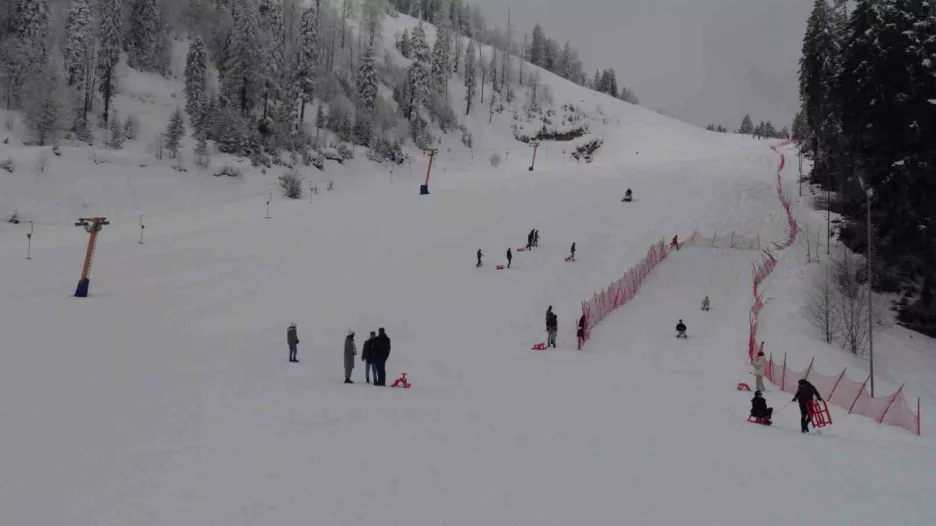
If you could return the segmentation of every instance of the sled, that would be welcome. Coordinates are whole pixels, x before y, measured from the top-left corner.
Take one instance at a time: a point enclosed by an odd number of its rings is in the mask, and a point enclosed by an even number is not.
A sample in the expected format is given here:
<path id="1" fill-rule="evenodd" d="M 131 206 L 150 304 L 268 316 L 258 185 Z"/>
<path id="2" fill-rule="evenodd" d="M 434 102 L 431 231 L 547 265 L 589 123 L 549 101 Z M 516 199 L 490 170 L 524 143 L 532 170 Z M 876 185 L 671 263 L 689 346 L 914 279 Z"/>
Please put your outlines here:
<path id="1" fill-rule="evenodd" d="M 743 382 L 737 385 L 737 390 L 740 391 L 751 391 L 751 387 L 747 384 Z"/>
<path id="2" fill-rule="evenodd" d="M 564 258 L 565 261 L 568 262 L 572 261 L 572 257 L 571 255 Z"/>
<path id="3" fill-rule="evenodd" d="M 516 248 L 515 251 L 518 252 L 525 252 L 527 249 L 524 247 L 520 247 L 522 248 Z"/>
<path id="4" fill-rule="evenodd" d="M 402 373 L 401 377 L 395 380 L 391 386 L 392 387 L 410 388 L 412 384 L 408 381 L 407 377 L 407 373 Z"/>
<path id="5" fill-rule="evenodd" d="M 818 401 L 814 400 L 809 402 L 807 406 L 811 424 L 815 428 L 820 428 L 832 423 L 831 416 L 826 402 L 822 400 Z"/>
<path id="6" fill-rule="evenodd" d="M 622 200 L 622 202 L 630 202 L 632 201 L 632 197 L 624 197 Z"/>
<path id="7" fill-rule="evenodd" d="M 496 270 L 501 270 L 505 269 L 505 266 L 503 265 L 498 265 L 494 268 L 496 268 Z"/>
<path id="8" fill-rule="evenodd" d="M 547 350 L 546 349 L 546 344 L 544 343 L 536 343 L 532 348 L 532 350 L 539 351 Z"/>
<path id="9" fill-rule="evenodd" d="M 762 418 L 764 417 L 759 417 L 749 416 L 747 420 L 748 422 L 766 426 L 772 425 L 772 422 L 768 419 Z"/>

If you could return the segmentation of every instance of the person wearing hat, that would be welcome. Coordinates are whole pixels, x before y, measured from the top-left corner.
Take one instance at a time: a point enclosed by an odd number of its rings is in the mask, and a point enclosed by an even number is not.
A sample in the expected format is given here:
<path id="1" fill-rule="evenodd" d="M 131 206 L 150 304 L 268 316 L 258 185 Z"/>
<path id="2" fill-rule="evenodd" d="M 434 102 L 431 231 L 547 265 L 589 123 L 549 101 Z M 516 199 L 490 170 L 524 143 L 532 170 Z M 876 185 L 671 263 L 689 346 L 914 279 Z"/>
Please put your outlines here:
<path id="1" fill-rule="evenodd" d="M 808 425 L 810 421 L 809 409 L 809 403 L 815 398 L 821 401 L 823 400 L 816 387 L 805 379 L 798 380 L 798 388 L 792 401 L 798 401 L 801 414 L 801 433 L 808 433 Z"/>
<path id="2" fill-rule="evenodd" d="M 389 357 L 391 346 L 391 341 L 385 331 L 385 328 L 379 327 L 377 336 L 372 346 L 372 350 L 374 365 L 376 369 L 374 386 L 386 386 L 386 363 Z"/>
<path id="3" fill-rule="evenodd" d="M 773 409 L 767 406 L 766 400 L 764 399 L 760 390 L 754 392 L 754 397 L 752 400 L 751 416 L 757 419 L 763 424 L 770 425 Z"/>
<path id="4" fill-rule="evenodd" d="M 353 383 L 351 376 L 354 366 L 355 357 L 357 353 L 354 341 L 354 336 L 355 334 L 353 330 L 349 330 L 344 343 L 344 359 L 345 381 L 344 383 L 349 384 Z"/>
<path id="5" fill-rule="evenodd" d="M 299 342 L 297 335 L 297 327 L 296 322 L 291 322 L 287 330 L 287 342 L 289 350 L 289 362 L 298 363 L 297 354 L 298 351 L 297 346 Z"/>
<path id="6" fill-rule="evenodd" d="M 756 381 L 756 389 L 759 391 L 765 391 L 763 379 L 765 372 L 767 362 L 763 350 L 760 350 L 752 364 Z M 764 347 L 762 342 L 761 349 Z"/>
<path id="7" fill-rule="evenodd" d="M 370 338 L 364 342 L 362 349 L 362 359 L 365 363 L 365 368 L 366 380 L 369 385 L 370 381 L 371 373 L 372 371 L 375 383 L 376 383 L 378 375 L 375 363 L 373 346 L 374 348 L 374 342 L 376 338 L 376 331 L 370 331 Z"/>

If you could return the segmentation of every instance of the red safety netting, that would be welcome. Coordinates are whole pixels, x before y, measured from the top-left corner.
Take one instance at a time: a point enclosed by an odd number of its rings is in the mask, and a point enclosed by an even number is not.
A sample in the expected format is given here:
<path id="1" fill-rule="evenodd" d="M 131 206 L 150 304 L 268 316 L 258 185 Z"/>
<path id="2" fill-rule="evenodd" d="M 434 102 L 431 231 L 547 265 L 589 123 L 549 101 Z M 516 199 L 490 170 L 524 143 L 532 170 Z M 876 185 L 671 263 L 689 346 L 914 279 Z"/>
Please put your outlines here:
<path id="1" fill-rule="evenodd" d="M 744 236 L 734 231 L 722 233 L 716 232 L 712 237 L 700 235 L 698 231 L 694 231 L 690 238 L 679 246 L 707 247 L 718 248 L 726 248 L 744 250 L 760 250 L 760 236 Z"/>
<path id="2" fill-rule="evenodd" d="M 643 282 L 652 270 L 668 256 L 668 248 L 662 241 L 650 247 L 644 259 L 629 269 L 623 277 L 613 283 L 606 290 L 594 294 L 592 298 L 582 303 L 582 311 L 585 318 L 583 337 L 579 343 L 579 349 L 589 339 L 592 328 L 618 307 L 632 299 L 638 292 Z"/>
<path id="3" fill-rule="evenodd" d="M 766 372 L 767 378 L 784 392 L 795 393 L 799 379 L 804 378 L 808 380 L 816 387 L 823 399 L 832 404 L 847 409 L 850 414 L 856 414 L 872 418 L 880 423 L 904 428 L 917 436 L 921 435 L 919 400 L 917 398 L 917 409 L 915 413 L 905 398 L 902 385 L 892 394 L 881 397 L 872 397 L 867 387 L 871 376 L 859 381 L 851 380 L 846 375 L 846 369 L 835 375 L 824 375 L 816 372 L 811 363 L 805 371 L 794 371 L 786 365 L 786 355 L 782 364 L 777 364 L 771 355 Z"/>

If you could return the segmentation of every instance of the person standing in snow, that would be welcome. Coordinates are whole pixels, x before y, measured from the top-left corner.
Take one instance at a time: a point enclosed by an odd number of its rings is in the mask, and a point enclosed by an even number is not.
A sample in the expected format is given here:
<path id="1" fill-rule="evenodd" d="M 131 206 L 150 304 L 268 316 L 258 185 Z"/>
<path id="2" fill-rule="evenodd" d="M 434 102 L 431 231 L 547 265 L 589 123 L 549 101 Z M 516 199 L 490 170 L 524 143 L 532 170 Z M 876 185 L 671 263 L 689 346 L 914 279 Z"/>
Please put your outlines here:
<path id="1" fill-rule="evenodd" d="M 548 335 L 547 347 L 551 347 L 556 348 L 556 339 L 558 328 L 558 318 L 552 310 L 552 306 L 549 306 L 546 313 L 546 328 Z"/>
<path id="2" fill-rule="evenodd" d="M 674 235 L 674 236 L 669 246 L 670 248 L 674 248 L 679 251 L 678 235 Z"/>
<path id="3" fill-rule="evenodd" d="M 390 353 L 391 345 L 390 338 L 385 334 L 385 329 L 381 327 L 377 336 L 374 340 L 372 347 L 372 352 L 376 371 L 374 385 L 377 386 L 386 386 L 386 371 L 385 367 Z"/>
<path id="4" fill-rule="evenodd" d="M 765 391 L 763 379 L 766 367 L 766 359 L 763 351 L 762 350 L 757 353 L 756 359 L 752 363 L 756 380 L 756 389 L 759 391 Z"/>
<path id="5" fill-rule="evenodd" d="M 705 311 L 709 311 L 710 309 L 710 301 L 708 296 L 705 296 L 702 302 L 701 310 Z"/>
<path id="6" fill-rule="evenodd" d="M 375 382 L 377 377 L 376 369 L 374 366 L 373 347 L 376 336 L 376 332 L 372 331 L 370 333 L 370 338 L 365 341 L 362 348 L 362 360 L 365 364 L 366 383 L 370 384 L 370 374 L 373 369 Z"/>
<path id="7" fill-rule="evenodd" d="M 533 247 L 533 243 L 535 230 L 531 230 L 529 234 L 528 235 L 528 242 L 526 247 L 528 251 L 530 249 Z"/>
<path id="8" fill-rule="evenodd" d="M 577 334 L 578 346 L 580 350 L 584 342 L 585 330 L 585 326 L 586 318 L 584 313 L 580 318 L 578 322 Z"/>
<path id="9" fill-rule="evenodd" d="M 534 230 L 533 239 L 533 245 L 534 247 L 538 247 L 539 236 L 539 232 L 538 230 Z"/>
<path id="10" fill-rule="evenodd" d="M 344 383 L 349 384 L 353 383 L 351 377 L 354 366 L 355 357 L 357 353 L 354 338 L 355 334 L 353 330 L 349 330 L 344 343 L 344 359 L 345 381 Z"/>
<path id="11" fill-rule="evenodd" d="M 297 348 L 299 341 L 297 334 L 297 327 L 296 322 L 291 322 L 287 330 L 287 341 L 289 352 L 289 362 L 298 363 L 297 354 L 298 350 Z"/>
<path id="12" fill-rule="evenodd" d="M 570 259 L 571 257 L 571 261 L 575 261 L 576 244 L 574 241 L 571 247 L 571 254 Z"/>
<path id="13" fill-rule="evenodd" d="M 481 267 L 482 265 L 482 257 L 483 255 L 481 249 L 478 249 L 477 252 L 477 263 L 476 267 Z"/>
<path id="14" fill-rule="evenodd" d="M 507 258 L 507 268 L 509 269 L 511 265 L 512 259 L 513 258 L 511 249 L 509 247 L 506 254 Z"/>
<path id="15" fill-rule="evenodd" d="M 809 404 L 814 398 L 822 401 L 822 398 L 815 386 L 805 379 L 798 380 L 798 388 L 792 401 L 798 402 L 801 413 L 801 433 L 809 433 L 808 426 L 810 421 L 809 408 Z"/>
<path id="16" fill-rule="evenodd" d="M 681 318 L 676 326 L 677 334 L 677 338 L 686 338 L 687 336 L 686 334 L 687 328 L 682 319 Z"/>

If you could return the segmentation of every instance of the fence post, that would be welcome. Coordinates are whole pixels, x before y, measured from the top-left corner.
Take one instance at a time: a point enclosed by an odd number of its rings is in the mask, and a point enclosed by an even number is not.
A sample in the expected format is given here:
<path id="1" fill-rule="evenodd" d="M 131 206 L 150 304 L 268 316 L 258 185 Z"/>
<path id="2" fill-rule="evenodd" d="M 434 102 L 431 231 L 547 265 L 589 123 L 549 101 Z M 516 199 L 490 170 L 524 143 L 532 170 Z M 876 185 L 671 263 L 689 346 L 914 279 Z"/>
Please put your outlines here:
<path id="1" fill-rule="evenodd" d="M 867 383 L 870 378 L 870 374 L 869 377 L 863 382 L 858 394 L 853 402 L 849 408 L 849 414 L 851 414 L 854 407 L 857 402 L 860 398 L 861 396 L 864 392 L 865 387 Z"/>
<path id="2" fill-rule="evenodd" d="M 901 393 L 903 389 L 905 384 L 902 384 L 898 390 L 892 396 L 891 400 L 886 407 L 878 423 L 882 423 L 887 413 L 892 405 L 896 399 Z"/>
<path id="3" fill-rule="evenodd" d="M 840 376 L 834 385 L 832 389 L 827 398 L 827 399 L 831 401 L 831 399 L 838 385 L 844 376 L 847 369 L 847 366 L 842 372 Z"/>
<path id="4" fill-rule="evenodd" d="M 711 244 L 711 247 L 714 248 L 717 238 L 718 232 L 716 229 L 715 234 L 713 237 L 713 240 Z"/>
<path id="5" fill-rule="evenodd" d="M 810 373 L 814 362 L 814 358 L 813 358 L 810 363 L 803 378 L 806 379 L 808 378 L 808 374 Z"/>
<path id="6" fill-rule="evenodd" d="M 735 232 L 733 229 L 732 233 L 730 245 L 730 248 L 735 248 Z"/>
<path id="7" fill-rule="evenodd" d="M 918 397 L 917 418 L 917 436 L 921 436 L 921 419 L 920 398 Z"/>
<path id="8" fill-rule="evenodd" d="M 775 379 L 774 381 L 773 368 L 774 364 L 772 356 L 772 351 L 770 354 L 770 359 L 768 369 L 768 380 L 775 384 L 776 384 Z"/>
<path id="9" fill-rule="evenodd" d="M 785 375 L 787 368 L 786 361 L 787 363 L 787 355 L 788 354 L 784 353 L 784 362 L 782 375 L 781 390 L 782 391 L 784 391 L 785 387 Z"/>

